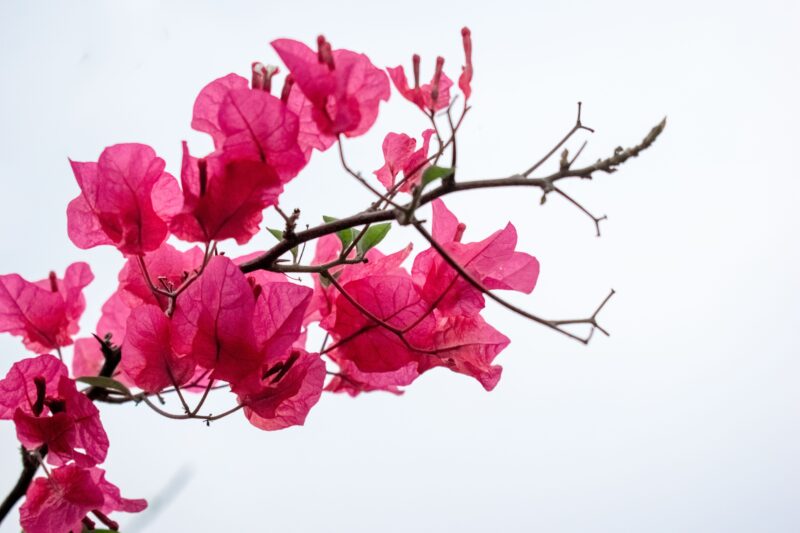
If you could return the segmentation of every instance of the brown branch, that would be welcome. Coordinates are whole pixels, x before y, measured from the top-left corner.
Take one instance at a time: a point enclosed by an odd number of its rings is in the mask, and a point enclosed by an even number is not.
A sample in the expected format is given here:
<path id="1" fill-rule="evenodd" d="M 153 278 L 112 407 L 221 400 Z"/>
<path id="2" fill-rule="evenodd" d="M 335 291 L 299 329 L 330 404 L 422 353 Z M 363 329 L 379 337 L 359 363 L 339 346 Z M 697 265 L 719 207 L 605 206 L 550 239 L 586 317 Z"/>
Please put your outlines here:
<path id="1" fill-rule="evenodd" d="M 584 344 L 588 343 L 591 338 L 591 333 L 586 337 L 577 336 L 560 326 L 568 324 L 589 324 L 603 331 L 597 324 L 596 316 L 614 292 L 609 295 L 591 317 L 582 319 L 575 319 L 556 321 L 543 318 L 522 309 L 498 296 L 484 286 L 464 269 L 430 234 L 418 220 L 411 223 L 417 230 L 431 245 L 448 264 L 467 282 L 486 296 L 512 312 L 552 329 Z"/>
<path id="2" fill-rule="evenodd" d="M 24 497 L 37 472 L 40 465 L 36 452 L 29 452 L 22 446 L 20 447 L 22 462 L 22 471 L 15 485 L 0 505 L 0 525 L 20 499 Z M 46 445 L 38 449 L 39 456 L 44 457 L 47 453 Z"/>
<path id="3" fill-rule="evenodd" d="M 454 192 L 472 190 L 505 187 L 534 187 L 546 191 L 552 190 L 553 184 L 561 180 L 573 178 L 590 179 L 595 172 L 612 173 L 621 165 L 653 144 L 666 125 L 666 118 L 648 133 L 642 142 L 628 149 L 617 149 L 612 156 L 598 161 L 585 167 L 561 169 L 547 176 L 535 178 L 519 174 L 501 178 L 457 182 L 449 186 L 441 185 L 421 195 L 418 205 L 422 206 L 438 198 Z M 299 243 L 308 242 L 339 231 L 374 223 L 396 220 L 407 212 L 408 205 L 400 208 L 376 210 L 368 210 L 296 233 L 296 240 L 291 242 L 284 239 L 260 256 L 241 265 L 242 272 L 250 272 L 261 269 L 268 270 L 275 270 L 278 259 Z"/>
<path id="4" fill-rule="evenodd" d="M 324 264 L 318 265 L 293 265 L 277 264 L 272 270 L 277 272 L 290 273 L 320 273 L 337 266 L 344 265 L 364 263 L 368 262 L 367 258 L 360 257 L 349 259 L 344 259 L 340 257 L 340 258 Z"/>
<path id="5" fill-rule="evenodd" d="M 578 109 L 576 122 L 572 129 L 564 136 L 561 141 L 557 144 L 537 162 L 523 173 L 523 176 L 528 176 L 534 172 L 543 164 L 579 130 L 583 129 L 593 133 L 595 131 L 591 128 L 587 127 L 582 124 L 581 120 L 582 102 L 578 102 Z"/>
<path id="6" fill-rule="evenodd" d="M 595 225 L 596 231 L 596 236 L 601 237 L 600 222 L 607 219 L 607 215 L 597 217 L 589 211 L 581 204 L 575 200 L 569 195 L 559 188 L 557 187 L 553 187 L 553 191 L 560 195 L 592 219 Z"/>

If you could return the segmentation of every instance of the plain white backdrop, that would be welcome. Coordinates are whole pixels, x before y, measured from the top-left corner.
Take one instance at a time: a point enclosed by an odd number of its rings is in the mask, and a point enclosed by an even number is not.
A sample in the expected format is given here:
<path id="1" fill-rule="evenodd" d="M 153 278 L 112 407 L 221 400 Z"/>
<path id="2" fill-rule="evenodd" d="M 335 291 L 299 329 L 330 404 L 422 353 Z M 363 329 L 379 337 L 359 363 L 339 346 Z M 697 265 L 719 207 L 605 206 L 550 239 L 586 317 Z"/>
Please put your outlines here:
<path id="1" fill-rule="evenodd" d="M 121 266 L 121 256 L 109 247 L 80 252 L 67 239 L 65 208 L 78 191 L 66 159 L 95 160 L 104 146 L 120 142 L 147 142 L 178 172 L 181 139 L 188 139 L 197 153 L 209 145 L 189 128 L 193 99 L 204 83 L 232 71 L 246 75 L 251 60 L 278 61 L 267 43 L 278 36 L 312 41 L 322 31 L 335 46 L 366 52 L 377 66 L 409 65 L 412 52 L 422 53 L 425 79 L 438 53 L 447 57 L 446 72 L 455 77 L 462 62 L 459 28 L 470 25 L 475 45 L 474 107 L 459 142 L 460 177 L 501 177 L 530 166 L 573 125 L 576 101 L 584 101 L 584 122 L 598 131 L 589 138 L 584 162 L 637 142 L 666 114 L 670 123 L 656 146 L 612 175 L 570 184 L 568 190 L 595 212 L 609 216 L 599 240 L 589 219 L 554 196 L 541 208 L 537 192 L 516 189 L 455 195 L 447 204 L 468 223 L 467 238 L 481 238 L 511 219 L 520 230 L 520 248 L 538 256 L 543 269 L 535 294 L 512 300 L 553 319 L 589 314 L 612 286 L 618 292 L 601 317 L 612 334 L 585 347 L 488 304 L 487 317 L 513 341 L 499 359 L 506 371 L 496 391 L 487 394 L 476 381 L 441 370 L 426 374 L 402 396 L 323 397 L 303 428 L 265 434 L 237 415 L 211 425 L 164 420 L 142 406 L 104 406 L 101 413 L 112 443 L 105 469 L 127 496 L 150 498 L 152 508 L 140 516 L 118 515 L 125 531 L 398 532 L 402 531 L 703 532 L 800 531 L 800 387 L 798 202 L 800 181 L 797 165 L 800 77 L 800 9 L 794 1 L 723 1 L 485 2 L 237 2 L 0 2 L 0 271 L 38 280 L 78 259 L 90 262 L 98 279 L 88 288 L 84 332 L 90 333 Z M 365 206 L 370 198 L 340 170 L 334 153 L 325 153 L 286 189 L 283 205 L 303 208 L 304 222 L 315 223 L 323 213 L 340 217 Z M 426 122 L 395 92 L 370 134 L 347 143 L 351 164 L 367 174 L 381 165 L 380 141 L 389 130 L 418 135 Z M 0 491 L 11 489 L 20 468 L 13 424 L 0 424 Z M 0 372 L 26 354 L 18 339 L 1 335 Z M 384 248 L 393 249 L 415 239 L 410 230 L 394 229 Z M 266 249 L 271 237 L 261 234 L 247 249 Z M 0 530 L 18 531 L 15 514 Z"/>

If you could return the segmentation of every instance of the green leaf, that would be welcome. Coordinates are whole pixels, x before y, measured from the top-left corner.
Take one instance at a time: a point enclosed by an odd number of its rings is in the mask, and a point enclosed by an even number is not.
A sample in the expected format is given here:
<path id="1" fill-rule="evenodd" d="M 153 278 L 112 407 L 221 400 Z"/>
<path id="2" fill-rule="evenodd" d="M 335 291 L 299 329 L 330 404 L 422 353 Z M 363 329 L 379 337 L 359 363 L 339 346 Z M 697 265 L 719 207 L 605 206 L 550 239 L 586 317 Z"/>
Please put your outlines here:
<path id="1" fill-rule="evenodd" d="M 391 223 L 383 223 L 381 224 L 376 224 L 369 227 L 361 239 L 357 242 L 357 248 L 360 256 L 364 254 L 383 240 L 391 228 Z"/>
<path id="2" fill-rule="evenodd" d="M 352 228 L 346 228 L 348 229 L 341 230 L 336 233 L 341 242 L 344 249 L 348 247 L 355 237 L 354 232 Z M 323 219 L 325 223 L 330 223 L 338 220 L 337 218 L 323 215 Z"/>
<path id="3" fill-rule="evenodd" d="M 454 169 L 445 167 L 431 166 L 426 169 L 423 173 L 422 180 L 422 186 L 424 187 L 429 183 L 436 180 L 454 175 Z"/>
<path id="4" fill-rule="evenodd" d="M 76 381 L 81 382 L 96 387 L 117 391 L 122 393 L 128 397 L 133 397 L 130 389 L 118 381 L 108 377 L 100 376 L 86 376 L 77 378 Z"/>
<path id="5" fill-rule="evenodd" d="M 279 241 L 282 241 L 284 238 L 284 231 L 276 229 L 267 227 L 266 229 Z M 291 249 L 290 251 L 292 255 L 295 262 L 297 261 L 298 251 L 298 247 L 296 246 Z"/>

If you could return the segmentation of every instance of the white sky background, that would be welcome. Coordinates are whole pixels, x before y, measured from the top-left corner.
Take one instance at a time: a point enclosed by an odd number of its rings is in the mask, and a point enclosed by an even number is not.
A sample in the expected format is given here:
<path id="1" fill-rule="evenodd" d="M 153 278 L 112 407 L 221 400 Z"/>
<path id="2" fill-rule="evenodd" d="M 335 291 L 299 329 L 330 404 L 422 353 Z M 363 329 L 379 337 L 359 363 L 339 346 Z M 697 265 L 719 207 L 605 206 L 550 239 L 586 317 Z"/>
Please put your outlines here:
<path id="1" fill-rule="evenodd" d="M 500 177 L 529 167 L 573 125 L 576 101 L 584 100 L 584 123 L 597 129 L 582 157 L 585 163 L 637 142 L 666 114 L 670 123 L 657 145 L 612 175 L 570 184 L 568 190 L 592 210 L 610 215 L 599 240 L 589 219 L 554 196 L 541 208 L 537 191 L 502 190 L 453 196 L 447 204 L 468 223 L 467 239 L 481 238 L 511 219 L 520 230 L 520 248 L 538 256 L 543 270 L 535 294 L 512 300 L 553 319 L 584 316 L 614 287 L 618 292 L 601 317 L 612 335 L 583 346 L 488 304 L 486 316 L 513 341 L 498 360 L 506 369 L 497 390 L 487 394 L 474 380 L 442 370 L 426 374 L 401 397 L 377 394 L 351 398 L 325 395 L 302 428 L 266 434 L 236 415 L 212 425 L 164 420 L 142 406 L 102 406 L 102 417 L 111 440 L 107 474 L 130 497 L 149 497 L 153 509 L 136 518 L 119 514 L 124 531 L 349 531 L 610 531 L 800 531 L 800 388 L 798 200 L 800 181 L 797 169 L 800 7 L 794 2 L 693 1 L 515 2 L 358 2 L 10 2 L 0 2 L 0 271 L 38 280 L 78 259 L 90 262 L 97 278 L 87 291 L 89 309 L 81 322 L 87 334 L 96 323 L 101 303 L 113 289 L 122 258 L 113 248 L 78 251 L 66 237 L 66 205 L 78 192 L 66 159 L 95 160 L 106 145 L 136 141 L 151 144 L 177 175 L 182 138 L 200 153 L 209 143 L 189 128 L 193 98 L 206 82 L 233 71 L 246 75 L 251 60 L 278 61 L 267 42 L 280 36 L 312 41 L 322 31 L 335 46 L 367 53 L 378 66 L 409 65 L 412 52 L 423 54 L 423 78 L 428 79 L 437 53 L 447 56 L 446 71 L 455 78 L 462 63 L 459 28 L 470 25 L 475 42 L 474 108 L 459 140 L 459 177 Z M 342 216 L 366 206 L 369 195 L 342 173 L 333 152 L 321 155 L 288 187 L 282 202 L 303 208 L 304 221 L 315 224 L 323 213 Z M 369 135 L 346 143 L 352 165 L 368 173 L 382 165 L 380 142 L 389 130 L 417 135 L 427 125 L 415 109 L 395 92 Z M 7 493 L 20 471 L 13 424 L 0 425 L 0 492 Z M 1 335 L 0 373 L 26 354 L 17 338 Z M 394 249 L 413 239 L 411 230 L 394 229 L 383 249 Z M 267 248 L 272 238 L 261 234 L 247 249 Z M 15 515 L 0 530 L 17 531 Z"/>

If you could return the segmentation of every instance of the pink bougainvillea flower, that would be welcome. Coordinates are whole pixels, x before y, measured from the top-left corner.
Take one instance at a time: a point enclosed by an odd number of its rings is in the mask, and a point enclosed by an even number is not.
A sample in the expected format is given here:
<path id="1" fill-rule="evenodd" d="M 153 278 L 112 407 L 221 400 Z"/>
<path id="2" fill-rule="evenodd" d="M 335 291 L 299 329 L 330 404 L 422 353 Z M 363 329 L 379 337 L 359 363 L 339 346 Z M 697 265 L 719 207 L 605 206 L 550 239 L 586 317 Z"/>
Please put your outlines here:
<path id="1" fill-rule="evenodd" d="M 264 430 L 277 430 L 296 425 L 303 425 L 309 411 L 318 401 L 321 395 L 326 374 L 325 365 L 318 354 L 310 354 L 298 349 L 292 351 L 285 360 L 276 363 L 269 367 L 265 367 L 257 386 L 248 387 L 246 391 L 239 394 L 239 401 L 244 407 L 244 414 L 253 425 Z"/>
<path id="2" fill-rule="evenodd" d="M 191 242 L 206 242 L 234 238 L 240 245 L 248 242 L 253 235 L 258 232 L 263 210 L 269 206 L 277 204 L 278 198 L 283 189 L 281 181 L 275 171 L 269 164 L 253 159 L 235 159 L 225 152 L 217 152 L 203 159 L 198 159 L 191 156 L 184 142 L 184 155 L 181 176 L 184 200 L 182 209 L 171 221 L 171 231 L 180 239 Z"/>
<path id="3" fill-rule="evenodd" d="M 209 262 L 200 278 L 186 289 L 177 300 L 175 312 L 172 318 L 172 346 L 176 353 L 189 355 L 200 367 L 213 371 L 212 377 L 234 384 L 259 371 L 263 362 L 263 356 L 259 350 L 253 323 L 255 308 L 255 297 L 254 290 L 238 267 L 229 259 L 223 256 L 215 256 Z"/>
<path id="4" fill-rule="evenodd" d="M 441 366 L 476 378 L 487 390 L 491 390 L 499 380 L 501 367 L 492 365 L 492 361 L 508 343 L 508 339 L 485 322 L 478 314 L 480 307 L 469 307 L 470 314 L 459 314 L 447 307 L 444 312 L 438 308 L 439 301 L 446 301 L 448 286 L 442 287 L 437 299 L 426 301 L 421 296 L 419 288 L 405 271 L 399 268 L 384 274 L 372 275 L 340 283 L 349 297 L 333 293 L 331 310 L 320 325 L 331 333 L 336 348 L 328 354 L 340 366 L 341 372 L 328 386 L 328 390 L 356 395 L 361 392 L 381 390 L 397 393 L 421 374 L 433 368 Z M 395 331 L 379 324 L 351 302 L 351 299 Z"/>
<path id="5" fill-rule="evenodd" d="M 194 375 L 196 364 L 192 358 L 174 353 L 171 341 L 171 322 L 162 309 L 154 305 L 143 305 L 132 310 L 128 320 L 126 336 L 122 349 L 123 357 L 120 364 L 124 372 L 136 386 L 146 392 L 157 393 L 170 386 L 181 386 L 189 382 Z"/>
<path id="6" fill-rule="evenodd" d="M 410 87 L 403 67 L 386 68 L 395 86 L 402 96 L 419 107 L 423 111 L 430 114 L 448 107 L 450 103 L 450 89 L 454 83 L 443 73 L 444 58 L 437 56 L 435 71 L 430 83 L 420 86 L 420 55 L 414 54 L 413 61 L 414 87 Z"/>
<path id="7" fill-rule="evenodd" d="M 226 135 L 219 124 L 219 111 L 222 104 L 231 91 L 244 91 L 249 90 L 247 78 L 232 73 L 215 80 L 206 85 L 199 93 L 194 103 L 191 127 L 196 130 L 207 133 L 212 137 L 215 147 L 220 148 L 224 145 Z"/>
<path id="8" fill-rule="evenodd" d="M 514 226 L 510 224 L 481 241 L 465 244 L 460 242 L 465 228 L 445 206 L 441 199 L 433 201 L 433 236 L 461 266 L 487 289 L 505 289 L 529 293 L 534 289 L 539 273 L 539 264 L 535 257 L 514 250 L 517 242 L 517 235 Z M 478 312 L 484 305 L 483 295 L 457 274 L 434 249 L 430 248 L 415 258 L 412 274 L 423 298 L 429 302 L 437 301 L 437 309 L 448 312 L 457 310 L 464 314 Z"/>
<path id="9" fill-rule="evenodd" d="M 43 396 L 42 404 L 47 407 L 47 411 L 34 405 L 32 415 L 21 407 L 15 411 L 14 418 L 18 439 L 28 450 L 34 450 L 44 445 L 48 446 L 47 462 L 59 466 L 73 460 L 80 466 L 93 466 L 100 463 L 105 459 L 109 444 L 108 439 L 99 417 L 99 411 L 88 397 L 77 390 L 75 381 L 65 376 L 60 376 L 56 396 Z"/>
<path id="10" fill-rule="evenodd" d="M 407 192 L 420 182 L 422 174 L 427 166 L 427 161 L 430 139 L 434 133 L 434 129 L 427 129 L 422 133 L 423 145 L 415 152 L 416 140 L 404 134 L 390 133 L 385 137 L 382 147 L 385 161 L 384 166 L 374 172 L 380 182 L 388 189 L 392 189 L 395 184 L 395 178 L 402 172 L 404 176 L 400 191 Z"/>
<path id="11" fill-rule="evenodd" d="M 310 316 L 321 318 L 320 326 L 331 334 L 333 348 L 327 353 L 341 370 L 328 385 L 327 390 L 355 395 L 362 392 L 381 390 L 397 393 L 421 374 L 433 368 L 444 367 L 475 378 L 488 390 L 496 387 L 502 368 L 493 364 L 494 359 L 508 344 L 508 339 L 486 322 L 479 314 L 484 306 L 483 294 L 461 278 L 440 256 L 435 249 L 431 248 L 416 256 L 411 276 L 401 265 L 409 250 L 385 256 L 373 249 L 368 254 L 369 263 L 348 266 L 339 273 L 336 284 L 317 283 Z M 487 288 L 517 290 L 529 293 L 534 288 L 538 274 L 538 262 L 530 255 L 515 251 L 516 233 L 511 225 L 476 243 L 461 243 L 465 226 L 437 199 L 433 204 L 433 237 L 473 276 Z M 313 262 L 325 262 L 338 255 L 339 248 L 333 241 L 321 243 Z"/>
<path id="12" fill-rule="evenodd" d="M 289 70 L 293 80 L 313 106 L 312 116 L 322 134 L 335 137 L 341 134 L 351 137 L 362 135 L 373 125 L 377 117 L 380 102 L 388 100 L 390 93 L 389 83 L 385 74 L 371 63 L 367 56 L 343 49 L 333 51 L 329 42 L 321 35 L 317 41 L 318 49 L 316 53 L 304 44 L 290 39 L 278 39 L 271 43 Z"/>
<path id="13" fill-rule="evenodd" d="M 51 471 L 50 476 L 35 479 L 28 489 L 25 502 L 20 508 L 20 522 L 24 530 L 29 533 L 50 533 L 70 531 L 83 531 L 83 520 L 88 514 L 92 513 L 110 528 L 117 529 L 118 525 L 106 516 L 115 511 L 138 512 L 146 508 L 147 502 L 141 499 L 135 500 L 121 498 L 119 489 L 105 479 L 105 472 L 98 468 L 81 468 L 76 465 L 66 465 Z"/>
<path id="14" fill-rule="evenodd" d="M 261 89 L 250 89 L 246 79 L 233 73 L 210 83 L 202 89 L 195 102 L 192 124 L 192 128 L 212 135 L 217 152 L 225 153 L 224 161 L 228 163 L 238 160 L 247 160 L 262 163 L 284 183 L 295 177 L 307 163 L 307 159 L 298 143 L 299 122 L 297 114 L 289 110 L 282 100 Z M 184 177 L 184 189 L 187 184 Z"/>
<path id="15" fill-rule="evenodd" d="M 24 359 L 13 364 L 7 374 L 0 382 L 0 420 L 4 419 L 9 420 L 13 418 L 15 411 L 19 409 L 28 414 L 34 414 L 34 408 L 40 395 L 44 397 L 57 397 L 60 378 L 68 375 L 67 369 L 62 362 L 52 355 L 47 354 L 36 357 Z M 44 384 L 44 389 L 41 393 L 37 387 L 43 386 L 34 384 L 35 377 Z M 45 410 L 40 407 L 36 407 L 41 412 Z"/>
<path id="16" fill-rule="evenodd" d="M 20 524 L 27 533 L 48 533 L 83 530 L 82 519 L 94 509 L 99 509 L 104 504 L 104 495 L 92 478 L 90 470 L 73 465 L 68 465 L 52 470 L 49 477 L 41 477 L 34 480 L 28 489 L 25 501 L 20 508 Z"/>
<path id="17" fill-rule="evenodd" d="M 49 278 L 35 282 L 29 282 L 16 274 L 12 274 L 0 276 L 0 332 L 8 332 L 14 335 L 21 336 L 26 347 L 32 351 L 40 353 L 72 344 L 71 336 L 78 332 L 78 321 L 85 308 L 85 300 L 81 292 L 93 279 L 93 275 L 87 263 L 80 262 L 69 265 L 62 280 L 51 272 Z"/>
<path id="18" fill-rule="evenodd" d="M 465 27 L 461 30 L 463 46 L 465 54 L 465 64 L 462 68 L 462 72 L 459 78 L 458 83 L 459 87 L 464 95 L 466 103 L 471 95 L 471 83 L 473 75 L 472 54 L 472 46 L 471 33 L 469 28 Z"/>
<path id="19" fill-rule="evenodd" d="M 422 373 L 432 368 L 443 366 L 453 371 L 473 377 L 478 380 L 487 391 L 493 390 L 500 378 L 502 369 L 499 365 L 492 365 L 493 360 L 509 343 L 509 339 L 483 320 L 479 314 L 448 316 L 435 309 L 436 325 L 434 334 L 430 340 L 430 346 L 435 349 L 436 356 L 425 355 L 421 358 L 418 369 Z"/>
<path id="20" fill-rule="evenodd" d="M 14 364 L 4 379 L 0 381 L 0 419 L 14 419 L 20 441 L 30 450 L 47 443 L 51 451 L 47 460 L 57 465 L 73 459 L 85 467 L 104 461 L 108 447 L 108 440 L 99 418 L 99 412 L 90 399 L 78 391 L 75 382 L 67 376 L 67 367 L 52 355 L 47 354 L 25 359 Z"/>
<path id="21" fill-rule="evenodd" d="M 71 162 L 73 171 L 82 193 L 70 203 L 67 210 L 69 237 L 76 246 L 83 249 L 105 244 L 113 245 L 125 254 L 142 255 L 146 252 L 154 250 L 167 238 L 169 219 L 180 209 L 180 193 L 175 179 L 164 171 L 165 163 L 149 146 L 131 143 L 114 145 L 105 149 L 97 162 Z"/>
<path id="22" fill-rule="evenodd" d="M 400 265 L 410 251 L 410 247 L 385 257 L 375 250 L 370 250 L 367 264 L 352 265 L 343 270 L 337 281 L 347 295 L 342 294 L 334 285 L 321 289 L 328 293 L 330 304 L 324 315 L 321 326 L 330 332 L 337 347 L 328 354 L 340 366 L 344 365 L 343 361 L 350 361 L 363 373 L 382 373 L 384 384 L 390 376 L 406 379 L 414 374 L 404 367 L 415 367 L 419 354 L 414 343 L 420 341 L 433 328 L 433 317 L 425 312 L 425 304 L 420 297 L 410 275 Z M 359 306 L 388 325 L 399 330 L 411 328 L 404 342 L 398 335 L 381 326 L 363 312 Z M 390 385 L 404 385 L 409 383 L 390 382 Z M 359 305 L 354 305 L 351 299 Z"/>
<path id="23" fill-rule="evenodd" d="M 286 80 L 286 85 L 284 92 L 287 107 L 298 116 L 299 122 L 298 142 L 306 158 L 309 159 L 313 149 L 324 151 L 334 144 L 336 138 L 333 134 L 323 133 L 314 118 L 314 106 L 295 83 L 290 75 Z"/>
<path id="24" fill-rule="evenodd" d="M 284 356 L 300 335 L 304 315 L 313 292 L 311 288 L 289 282 L 285 275 L 263 271 L 257 271 L 247 275 L 257 297 L 253 319 L 254 329 L 259 349 L 267 363 L 272 363 L 278 358 Z"/>

